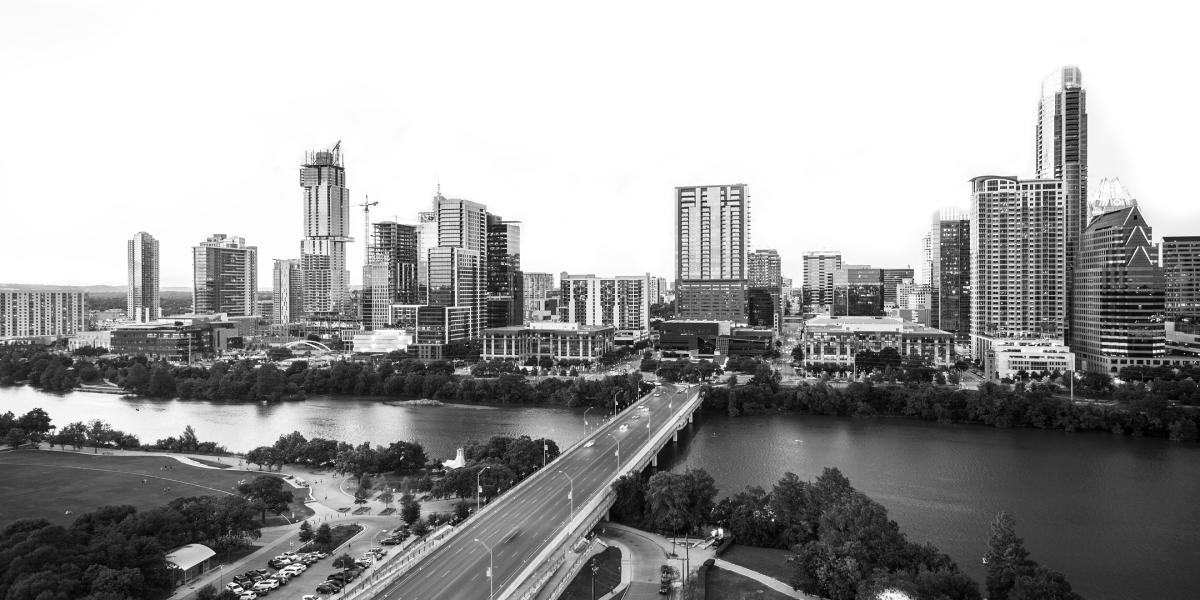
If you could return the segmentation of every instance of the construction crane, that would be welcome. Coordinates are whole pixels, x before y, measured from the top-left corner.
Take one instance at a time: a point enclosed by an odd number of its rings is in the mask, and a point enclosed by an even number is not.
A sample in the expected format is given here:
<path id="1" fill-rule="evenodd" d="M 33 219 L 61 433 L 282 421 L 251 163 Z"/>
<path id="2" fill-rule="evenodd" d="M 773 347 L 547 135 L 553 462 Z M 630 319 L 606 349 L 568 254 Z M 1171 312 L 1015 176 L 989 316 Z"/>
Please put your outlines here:
<path id="1" fill-rule="evenodd" d="M 369 202 L 369 195 L 367 195 L 363 203 L 357 205 L 363 207 L 364 215 L 364 236 L 363 240 L 364 246 L 364 268 L 369 262 L 369 239 L 369 229 L 370 225 L 369 218 L 369 207 L 378 205 L 378 202 Z"/>

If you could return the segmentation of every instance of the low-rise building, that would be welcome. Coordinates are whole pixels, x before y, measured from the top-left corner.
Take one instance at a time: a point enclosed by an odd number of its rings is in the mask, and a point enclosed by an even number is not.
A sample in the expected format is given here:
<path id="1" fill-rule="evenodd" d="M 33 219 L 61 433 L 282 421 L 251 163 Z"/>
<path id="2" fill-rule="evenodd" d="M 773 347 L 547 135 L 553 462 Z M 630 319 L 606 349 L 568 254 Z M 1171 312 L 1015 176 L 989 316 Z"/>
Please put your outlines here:
<path id="1" fill-rule="evenodd" d="M 165 556 L 165 560 L 170 568 L 173 585 L 179 586 L 192 580 L 207 571 L 213 566 L 212 560 L 216 553 L 210 548 L 201 544 L 189 544 L 171 550 Z"/>
<path id="2" fill-rule="evenodd" d="M 879 352 L 886 348 L 893 348 L 902 356 L 917 355 L 934 367 L 947 367 L 953 364 L 953 334 L 923 325 L 889 317 L 849 316 L 832 317 L 819 316 L 806 321 L 801 340 L 805 366 L 826 363 L 832 363 L 850 366 L 858 353 L 867 350 Z"/>
<path id="3" fill-rule="evenodd" d="M 183 362 L 210 356 L 228 349 L 232 340 L 236 346 L 236 332 L 234 324 L 222 322 L 198 322 L 187 324 L 176 322 L 163 321 L 158 323 L 132 324 L 111 330 L 111 341 L 110 348 L 113 353 L 127 355 L 144 355 L 151 359 L 163 359 L 176 362 Z"/>
<path id="4" fill-rule="evenodd" d="M 486 360 L 508 360 L 523 361 L 532 358 L 596 360 L 614 349 L 615 328 L 611 326 L 589 326 L 572 323 L 532 323 L 526 326 L 514 326 L 484 329 L 482 333 L 482 358 Z"/>
<path id="5" fill-rule="evenodd" d="M 997 338 L 990 341 L 985 350 L 983 358 L 985 378 L 990 380 L 1015 379 L 1022 370 L 1030 374 L 1074 371 L 1075 367 L 1075 355 L 1068 347 L 1057 340 L 1049 339 L 1041 339 Z"/>
<path id="6" fill-rule="evenodd" d="M 413 342 L 413 334 L 409 331 L 398 329 L 377 329 L 373 330 L 356 332 L 352 338 L 352 352 L 359 354 L 385 354 L 395 351 L 405 351 Z"/>
<path id="7" fill-rule="evenodd" d="M 98 331 L 82 331 L 77 333 L 68 340 L 68 348 L 72 351 L 87 347 L 103 349 L 107 349 L 111 348 L 112 330 L 100 330 Z"/>

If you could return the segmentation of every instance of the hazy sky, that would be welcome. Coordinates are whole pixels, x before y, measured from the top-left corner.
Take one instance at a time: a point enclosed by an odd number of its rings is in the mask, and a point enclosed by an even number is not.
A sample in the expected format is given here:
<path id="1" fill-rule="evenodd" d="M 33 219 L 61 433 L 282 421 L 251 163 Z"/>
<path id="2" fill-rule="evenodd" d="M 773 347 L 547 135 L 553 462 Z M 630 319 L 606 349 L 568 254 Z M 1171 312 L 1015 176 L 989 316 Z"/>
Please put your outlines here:
<path id="1" fill-rule="evenodd" d="M 523 267 L 530 271 L 673 276 L 673 187 L 740 182 L 750 184 L 754 247 L 779 249 L 785 272 L 799 283 L 803 250 L 841 248 L 848 262 L 915 267 L 921 236 L 939 205 L 969 206 L 968 179 L 981 174 L 1032 175 L 1036 109 L 1041 79 L 1062 64 L 1079 64 L 1088 93 L 1090 181 L 1117 175 L 1140 203 L 1158 237 L 1200 233 L 1200 211 L 1194 186 L 1200 129 L 1195 58 L 1200 55 L 1192 18 L 1172 12 L 1172 4 L 1128 3 L 1113 11 L 1091 3 L 947 3 L 591 3 L 442 2 L 355 4 L 343 2 L 0 2 L 0 222 L 0 283 L 125 284 L 125 240 L 141 229 L 162 240 L 162 286 L 191 286 L 190 248 L 214 232 L 242 236 L 260 249 L 259 287 L 269 289 L 271 258 L 298 257 L 302 214 L 298 170 L 304 151 L 342 140 L 352 198 L 381 202 L 371 217 L 412 221 L 428 204 L 439 178 L 445 195 L 477 200 L 507 219 L 523 221 Z M 361 282 L 362 241 L 351 245 L 351 280 Z M 361 239 L 362 214 L 353 214 L 354 236 Z"/>

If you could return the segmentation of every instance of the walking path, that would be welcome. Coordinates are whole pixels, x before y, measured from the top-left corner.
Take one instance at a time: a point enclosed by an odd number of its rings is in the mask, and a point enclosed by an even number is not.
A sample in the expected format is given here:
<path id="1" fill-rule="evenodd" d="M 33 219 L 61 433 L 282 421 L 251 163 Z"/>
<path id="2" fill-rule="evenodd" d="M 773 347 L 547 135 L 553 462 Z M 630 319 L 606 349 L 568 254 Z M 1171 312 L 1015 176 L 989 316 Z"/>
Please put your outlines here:
<path id="1" fill-rule="evenodd" d="M 776 579 L 754 570 L 717 558 L 713 564 L 718 567 L 755 580 L 773 590 L 793 598 L 804 600 L 821 600 L 819 596 L 814 596 L 795 590 L 789 585 Z"/>

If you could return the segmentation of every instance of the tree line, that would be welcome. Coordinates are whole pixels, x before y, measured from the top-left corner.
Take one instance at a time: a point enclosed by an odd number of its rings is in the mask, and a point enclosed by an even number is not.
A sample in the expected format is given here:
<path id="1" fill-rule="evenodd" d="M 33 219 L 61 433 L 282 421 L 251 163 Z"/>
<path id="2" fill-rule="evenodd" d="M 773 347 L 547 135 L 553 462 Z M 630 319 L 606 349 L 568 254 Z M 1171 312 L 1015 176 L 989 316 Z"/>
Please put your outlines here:
<path id="1" fill-rule="evenodd" d="M 733 416 L 775 411 L 834 416 L 900 416 L 938 422 L 988 425 L 999 428 L 1024 427 L 1070 431 L 1106 431 L 1120 435 L 1168 438 L 1173 441 L 1195 442 L 1200 436 L 1200 411 L 1174 404 L 1169 391 L 1181 385 L 1175 382 L 1127 383 L 1111 393 L 1113 403 L 1073 402 L 1064 395 L 1061 386 L 1052 384 L 1008 385 L 985 382 L 976 390 L 951 388 L 925 383 L 901 385 L 878 385 L 868 382 L 853 382 L 840 389 L 823 382 L 801 384 L 793 388 L 780 388 L 775 380 L 761 380 L 757 377 L 748 384 L 734 387 L 706 387 L 703 392 L 703 409 Z"/>
<path id="2" fill-rule="evenodd" d="M 8 600 L 111 600 L 129 598 L 161 599 L 167 597 L 173 589 L 171 571 L 165 559 L 167 551 L 186 544 L 201 543 L 219 552 L 243 548 L 261 535 L 254 520 L 256 511 L 251 502 L 241 496 L 201 497 L 176 498 L 163 507 L 141 512 L 128 505 L 104 507 L 79 516 L 71 526 L 53 525 L 43 519 L 26 519 L 11 523 L 0 531 L 0 596 Z"/>
<path id="3" fill-rule="evenodd" d="M 245 455 L 245 462 L 263 467 L 281 469 L 284 464 L 300 464 L 318 467 L 331 467 L 336 473 L 351 474 L 358 478 L 367 473 L 381 473 L 388 472 L 400 474 L 425 468 L 428 461 L 424 448 L 419 442 L 396 441 L 386 446 L 372 446 L 368 441 L 356 446 L 346 442 L 320 438 L 308 439 L 296 430 L 288 434 L 282 434 L 273 445 L 256 447 Z"/>

